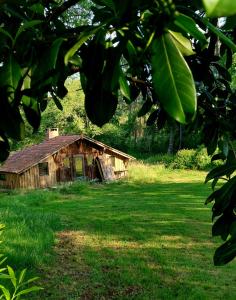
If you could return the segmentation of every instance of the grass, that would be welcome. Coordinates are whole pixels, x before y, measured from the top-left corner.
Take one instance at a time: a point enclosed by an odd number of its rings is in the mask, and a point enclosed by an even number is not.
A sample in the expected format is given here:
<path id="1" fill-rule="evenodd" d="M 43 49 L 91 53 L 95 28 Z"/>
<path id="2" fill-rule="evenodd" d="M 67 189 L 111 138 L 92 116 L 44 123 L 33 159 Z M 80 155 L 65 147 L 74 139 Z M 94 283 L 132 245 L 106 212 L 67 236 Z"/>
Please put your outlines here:
<path id="1" fill-rule="evenodd" d="M 212 261 L 214 250 L 220 242 L 211 238 L 211 207 L 204 206 L 204 201 L 210 190 L 209 186 L 203 184 L 205 173 L 197 171 L 177 170 L 168 170 L 160 166 L 137 164 L 132 166 L 127 180 L 104 185 L 81 183 L 60 187 L 56 189 L 25 192 L 15 191 L 9 193 L 1 193 L 0 209 L 1 221 L 7 225 L 1 250 L 8 256 L 9 264 L 19 268 L 27 267 L 31 274 L 41 276 L 40 282 L 45 288 L 43 292 L 30 296 L 31 300 L 44 299 L 59 300 L 92 299 L 230 299 L 236 299 L 236 287 L 233 275 L 236 270 L 236 265 L 234 261 L 224 267 L 214 267 Z"/>

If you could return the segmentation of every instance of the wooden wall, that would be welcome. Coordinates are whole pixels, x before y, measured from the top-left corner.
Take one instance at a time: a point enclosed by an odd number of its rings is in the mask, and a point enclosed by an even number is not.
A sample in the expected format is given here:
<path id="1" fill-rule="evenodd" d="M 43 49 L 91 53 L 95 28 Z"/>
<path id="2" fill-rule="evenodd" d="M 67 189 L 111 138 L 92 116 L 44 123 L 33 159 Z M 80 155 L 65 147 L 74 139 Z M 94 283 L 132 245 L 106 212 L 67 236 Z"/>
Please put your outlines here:
<path id="1" fill-rule="evenodd" d="M 111 165 L 113 168 L 115 178 L 118 179 L 123 177 L 127 175 L 127 165 L 128 165 L 126 160 L 120 158 L 113 155 L 107 155 L 106 153 L 107 159 L 106 157 L 107 163 L 107 164 Z"/>
<path id="2" fill-rule="evenodd" d="M 45 187 L 49 187 L 57 184 L 57 179 L 56 175 L 57 169 L 58 168 L 57 165 L 54 160 L 53 156 L 50 156 L 45 160 L 41 162 L 48 162 L 49 175 L 39 176 L 39 183 L 40 187 L 44 188 Z"/>
<path id="3" fill-rule="evenodd" d="M 19 186 L 19 175 L 17 174 L 8 173 L 4 173 L 5 175 L 5 180 L 0 180 L 0 186 L 4 188 L 15 189 L 13 188 L 18 188 Z"/>
<path id="4" fill-rule="evenodd" d="M 39 175 L 38 166 L 33 166 L 25 172 L 22 173 L 18 175 L 18 179 L 17 183 L 16 188 L 31 189 L 40 187 L 39 180 Z"/>
<path id="5" fill-rule="evenodd" d="M 38 164 L 32 167 L 26 171 L 20 174 L 6 173 L 6 180 L 0 180 L 0 186 L 12 189 L 17 188 L 33 189 L 36 188 L 43 188 L 55 185 L 60 182 L 73 180 L 73 156 L 78 155 L 83 155 L 84 159 L 84 166 L 85 176 L 91 179 L 96 178 L 97 174 L 94 166 L 92 166 L 92 160 L 98 158 L 103 160 L 105 166 L 110 167 L 114 173 L 114 178 L 120 178 L 126 175 L 128 160 L 113 153 L 104 153 L 104 149 L 98 147 L 97 149 L 92 145 L 85 141 L 79 141 L 61 149 L 60 151 L 39 162 L 48 162 L 49 175 L 39 176 L 39 171 Z M 69 167 L 67 162 L 67 167 L 64 162 L 67 157 L 70 161 Z"/>
<path id="6" fill-rule="evenodd" d="M 49 175 L 39 176 L 39 169 L 37 164 L 26 171 L 20 174 L 6 173 L 6 180 L 0 180 L 0 186 L 7 188 L 13 189 L 20 188 L 27 189 L 42 188 L 51 186 L 56 185 L 57 181 L 56 180 L 56 170 L 57 168 L 55 163 L 53 159 L 53 157 L 50 157 L 46 159 L 41 162 L 47 162 L 48 164 L 49 171 Z"/>

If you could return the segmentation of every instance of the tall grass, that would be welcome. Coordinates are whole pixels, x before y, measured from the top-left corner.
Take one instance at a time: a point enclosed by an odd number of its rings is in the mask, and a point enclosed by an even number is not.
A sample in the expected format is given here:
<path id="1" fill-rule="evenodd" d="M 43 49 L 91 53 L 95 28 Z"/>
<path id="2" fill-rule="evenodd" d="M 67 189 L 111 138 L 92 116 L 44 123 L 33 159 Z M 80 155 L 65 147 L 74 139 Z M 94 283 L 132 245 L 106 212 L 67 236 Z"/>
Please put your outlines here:
<path id="1" fill-rule="evenodd" d="M 0 219 L 6 226 L 3 236 L 3 243 L 1 246 L 1 252 L 5 253 L 13 266 L 18 267 L 27 267 L 38 266 L 48 260 L 50 254 L 52 254 L 52 245 L 54 241 L 54 231 L 60 228 L 60 217 L 52 212 L 48 212 L 37 208 L 42 206 L 46 199 L 50 201 L 50 198 L 55 201 L 55 195 L 46 192 L 38 191 L 33 192 L 19 192 L 19 194 L 9 195 L 3 194 L 1 195 L 0 210 Z"/>
<path id="2" fill-rule="evenodd" d="M 166 182 L 171 180 L 175 181 L 192 182 L 198 181 L 199 182 L 203 182 L 206 175 L 206 171 L 188 170 L 184 171 L 177 169 L 166 168 L 164 164 L 155 164 L 145 163 L 141 161 L 133 161 L 130 165 L 127 179 L 129 183 L 155 183 Z"/>

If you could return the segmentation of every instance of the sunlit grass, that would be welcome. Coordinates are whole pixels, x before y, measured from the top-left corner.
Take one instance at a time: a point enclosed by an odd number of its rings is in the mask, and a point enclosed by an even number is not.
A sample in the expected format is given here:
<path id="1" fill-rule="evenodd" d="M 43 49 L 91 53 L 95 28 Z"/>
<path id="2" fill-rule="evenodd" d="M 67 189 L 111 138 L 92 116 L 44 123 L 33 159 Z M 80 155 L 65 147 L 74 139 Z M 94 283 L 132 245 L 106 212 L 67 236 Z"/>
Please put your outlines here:
<path id="1" fill-rule="evenodd" d="M 129 177 L 125 180 L 103 185 L 97 184 L 77 183 L 46 191 L 14 192 L 10 194 L 1 193 L 0 211 L 1 221 L 7 225 L 2 250 L 16 266 L 27 266 L 33 274 L 40 275 L 45 290 L 31 299 L 71 300 L 80 299 L 192 299 L 236 299 L 236 287 L 233 283 L 233 275 L 236 270 L 235 261 L 220 269 L 213 266 L 212 257 L 219 240 L 215 241 L 211 237 L 211 208 L 203 204 L 210 191 L 209 186 L 203 184 L 206 173 L 195 171 L 166 170 L 163 166 L 147 166 L 143 164 L 134 163 L 130 168 Z"/>
<path id="2" fill-rule="evenodd" d="M 176 182 L 203 182 L 206 174 L 207 173 L 203 171 L 189 170 L 185 170 L 173 169 L 175 170 L 165 168 L 164 165 L 158 164 L 160 165 L 150 165 L 138 162 L 133 162 L 129 168 L 128 180 L 131 182 L 155 183 L 156 182 L 169 182 L 167 181 Z"/>

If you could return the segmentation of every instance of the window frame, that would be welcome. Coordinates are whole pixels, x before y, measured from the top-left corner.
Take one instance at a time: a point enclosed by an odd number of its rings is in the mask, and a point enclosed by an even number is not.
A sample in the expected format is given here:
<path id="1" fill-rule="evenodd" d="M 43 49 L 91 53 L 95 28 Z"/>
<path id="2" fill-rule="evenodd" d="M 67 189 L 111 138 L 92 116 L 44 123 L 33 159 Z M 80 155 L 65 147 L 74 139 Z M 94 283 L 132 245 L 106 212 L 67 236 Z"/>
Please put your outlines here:
<path id="1" fill-rule="evenodd" d="M 0 173 L 0 181 L 6 181 L 7 179 L 6 178 L 6 174 L 4 173 Z"/>
<path id="2" fill-rule="evenodd" d="M 49 166 L 48 162 L 41 162 L 43 163 L 38 163 L 39 176 L 41 177 L 44 176 L 49 176 Z"/>

